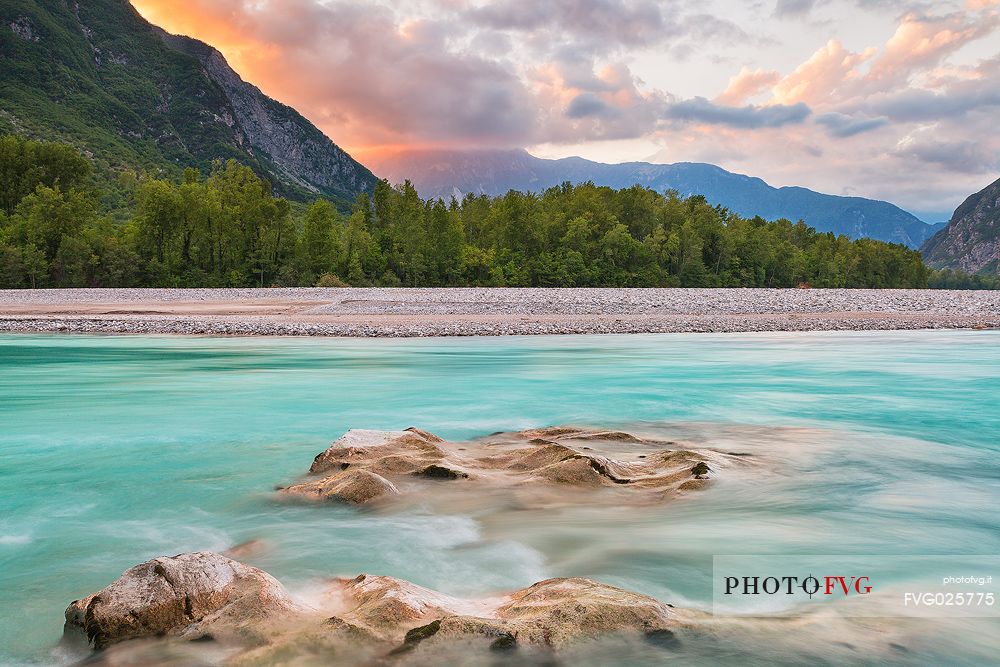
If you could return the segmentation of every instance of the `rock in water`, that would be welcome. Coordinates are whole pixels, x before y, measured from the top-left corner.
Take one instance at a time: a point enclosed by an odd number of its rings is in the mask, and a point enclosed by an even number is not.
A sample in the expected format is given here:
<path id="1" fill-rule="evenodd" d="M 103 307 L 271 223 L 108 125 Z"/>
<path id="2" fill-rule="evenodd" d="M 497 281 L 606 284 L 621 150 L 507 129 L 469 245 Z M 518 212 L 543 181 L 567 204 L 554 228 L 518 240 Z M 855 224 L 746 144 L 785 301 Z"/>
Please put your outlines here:
<path id="1" fill-rule="evenodd" d="M 397 457 L 405 456 L 414 460 L 426 460 L 428 464 L 440 459 L 445 454 L 436 444 L 443 442 L 441 438 L 415 428 L 410 428 L 402 431 L 382 431 L 362 429 L 351 429 L 331 445 L 328 449 L 316 456 L 310 468 L 311 474 L 320 474 L 338 470 L 344 470 L 359 463 L 367 463 L 373 459 L 390 455 Z M 406 469 L 396 472 L 413 472 Z"/>
<path id="2" fill-rule="evenodd" d="M 353 580 L 341 580 L 336 586 L 347 601 L 346 609 L 338 618 L 345 624 L 366 629 L 373 635 L 402 642 L 393 653 L 407 652 L 426 641 L 431 644 L 478 637 L 488 640 L 491 650 L 505 650 L 520 645 L 559 649 L 575 641 L 612 633 L 621 633 L 661 638 L 680 625 L 682 613 L 650 597 L 583 578 L 558 578 L 546 580 L 504 596 L 479 600 L 465 600 L 445 595 L 392 577 L 361 575 Z"/>
<path id="3" fill-rule="evenodd" d="M 722 632 L 784 634 L 789 632 L 788 619 L 758 619 L 749 626 L 745 617 L 728 618 L 673 607 L 647 596 L 584 578 L 552 578 L 511 593 L 476 600 L 452 597 L 393 577 L 366 575 L 332 581 L 316 608 L 295 605 L 277 582 L 266 573 L 213 553 L 194 553 L 155 559 L 131 568 L 106 589 L 70 605 L 66 612 L 66 632 L 87 636 L 94 647 L 105 650 L 80 664 L 107 666 L 217 664 L 221 655 L 229 667 L 258 667 L 262 665 L 374 665 L 509 664 L 498 652 L 517 651 L 520 664 L 556 664 L 590 648 L 585 642 L 612 634 L 641 641 L 645 650 L 673 651 L 682 629 L 687 643 L 702 634 L 713 637 Z M 793 628 L 821 644 L 853 632 L 848 618 L 805 617 Z M 877 628 L 881 651 L 873 646 L 872 662 L 892 661 L 911 634 L 896 623 Z M 214 644 L 222 653 L 202 653 Z M 218 639 L 219 643 L 200 644 L 203 639 Z M 124 641 L 146 637 L 160 641 Z"/>
<path id="4" fill-rule="evenodd" d="M 341 501 L 356 504 L 366 503 L 380 497 L 399 493 L 396 486 L 382 475 L 391 474 L 412 474 L 427 470 L 444 457 L 444 453 L 436 444 L 443 441 L 437 436 L 413 428 L 402 431 L 383 431 L 360 429 L 351 429 L 315 458 L 309 470 L 311 475 L 326 475 L 322 478 L 307 480 L 282 489 L 282 493 L 312 499 Z"/>
<path id="5" fill-rule="evenodd" d="M 395 640 L 414 627 L 445 617 L 463 614 L 484 615 L 491 613 L 491 605 L 487 602 L 464 600 L 443 594 L 394 577 L 363 574 L 349 580 L 338 580 L 331 592 L 341 595 L 346 602 L 346 610 L 341 617 L 351 624 L 363 627 L 389 640 Z"/>
<path id="6" fill-rule="evenodd" d="M 340 473 L 320 480 L 304 482 L 283 489 L 284 493 L 325 500 L 337 500 L 354 504 L 362 504 L 383 496 L 397 494 L 398 490 L 390 481 L 375 473 L 365 470 L 346 470 Z"/>
<path id="7" fill-rule="evenodd" d="M 501 433 L 476 441 L 454 443 L 415 428 L 397 431 L 350 430 L 314 459 L 307 479 L 280 490 L 283 494 L 321 500 L 336 500 L 360 505 L 384 497 L 414 491 L 431 482 L 462 492 L 491 488 L 575 487 L 580 489 L 619 488 L 636 499 L 665 500 L 679 492 L 701 489 L 710 483 L 716 469 L 739 462 L 738 458 L 716 451 L 693 451 L 677 447 L 676 443 L 651 440 L 619 431 L 600 431 L 570 427 L 555 427 L 512 433 Z"/>
<path id="8" fill-rule="evenodd" d="M 691 612 L 680 611 L 649 597 L 583 578 L 549 579 L 506 595 L 476 599 L 455 598 L 390 576 L 360 575 L 352 579 L 336 579 L 327 589 L 318 609 L 294 604 L 279 583 L 264 572 L 213 553 L 201 552 L 154 559 L 126 570 L 118 580 L 96 594 L 74 602 L 66 610 L 66 633 L 85 635 L 95 649 L 106 649 L 106 664 L 146 664 L 156 660 L 157 647 L 190 647 L 193 640 L 212 639 L 221 641 L 233 664 L 297 664 L 297 658 L 337 655 L 349 664 L 353 658 L 376 658 L 429 649 L 420 664 L 435 664 L 439 652 L 478 642 L 483 651 L 506 651 L 528 646 L 537 651 L 558 650 L 574 642 L 611 633 L 658 639 L 672 636 L 673 629 L 691 622 Z M 162 638 L 170 644 L 134 642 L 122 647 L 114 644 L 140 638 Z"/>
<path id="9" fill-rule="evenodd" d="M 97 593 L 71 603 L 65 613 L 65 632 L 82 633 L 93 647 L 102 648 L 126 640 L 145 637 L 203 633 L 207 626 L 224 628 L 239 626 L 249 621 L 259 620 L 277 612 L 292 611 L 295 607 L 280 584 L 265 572 L 214 553 L 198 552 L 154 559 L 126 570 L 119 579 Z"/>
<path id="10" fill-rule="evenodd" d="M 678 624 L 678 612 L 651 597 L 582 578 L 556 578 L 540 582 L 510 595 L 510 601 L 497 608 L 497 617 L 508 623 L 517 640 L 549 645 L 557 648 L 577 639 L 595 637 L 601 634 L 623 632 L 640 633 L 647 636 L 660 636 Z"/>

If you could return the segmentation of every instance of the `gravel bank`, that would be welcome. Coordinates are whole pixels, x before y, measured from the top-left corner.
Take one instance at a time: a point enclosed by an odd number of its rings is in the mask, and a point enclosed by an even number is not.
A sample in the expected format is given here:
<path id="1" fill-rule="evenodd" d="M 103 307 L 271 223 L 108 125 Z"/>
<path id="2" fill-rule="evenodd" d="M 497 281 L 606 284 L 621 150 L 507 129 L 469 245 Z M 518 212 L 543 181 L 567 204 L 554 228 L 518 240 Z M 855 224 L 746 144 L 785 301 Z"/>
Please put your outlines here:
<path id="1" fill-rule="evenodd" d="M 423 336 L 460 335 L 528 335 L 533 334 L 863 330 L 1000 327 L 1000 292 L 922 290 L 623 289 L 498 289 L 494 288 L 414 289 L 354 288 L 338 289 L 286 288 L 278 289 L 220 289 L 0 290 L 0 332 L 150 333 L 220 335 Z"/>

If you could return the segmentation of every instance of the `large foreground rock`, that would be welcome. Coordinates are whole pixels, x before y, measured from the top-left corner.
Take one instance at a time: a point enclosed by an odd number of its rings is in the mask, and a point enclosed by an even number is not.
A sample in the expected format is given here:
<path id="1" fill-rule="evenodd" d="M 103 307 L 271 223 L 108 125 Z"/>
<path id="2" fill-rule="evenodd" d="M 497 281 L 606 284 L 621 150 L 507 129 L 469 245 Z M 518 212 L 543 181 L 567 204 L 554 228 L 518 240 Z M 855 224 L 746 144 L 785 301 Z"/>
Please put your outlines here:
<path id="1" fill-rule="evenodd" d="M 101 591 L 71 603 L 65 613 L 65 632 L 82 634 L 94 648 L 102 648 L 129 639 L 176 634 L 200 635 L 209 626 L 237 627 L 246 623 L 263 619 L 273 614 L 291 612 L 295 607 L 280 584 L 267 573 L 215 553 L 197 552 L 153 559 L 126 570 L 121 577 Z"/>
<path id="2" fill-rule="evenodd" d="M 750 652 L 778 641 L 805 665 L 833 656 L 843 662 L 857 662 L 860 649 L 869 663 L 894 662 L 927 641 L 926 623 L 904 628 L 900 619 L 854 621 L 850 618 L 815 614 L 805 609 L 801 617 L 772 619 L 725 618 L 676 608 L 648 596 L 582 578 L 552 578 L 514 592 L 478 599 L 455 598 L 393 577 L 369 575 L 333 580 L 309 607 L 292 603 L 276 581 L 261 571 L 209 552 L 150 560 L 125 572 L 120 579 L 95 595 L 72 603 L 67 611 L 67 631 L 90 636 L 94 646 L 105 649 L 84 661 L 93 667 L 187 667 L 212 664 L 240 667 L 340 665 L 351 667 L 382 665 L 417 666 L 449 664 L 574 664 L 578 658 L 613 647 L 617 664 L 627 664 L 632 654 L 657 663 L 689 662 L 703 653 L 718 655 L 719 646 L 728 651 Z M 801 641 L 786 643 L 790 632 Z"/>
<path id="3" fill-rule="evenodd" d="M 131 568 L 104 590 L 70 604 L 66 612 L 66 633 L 84 635 L 93 647 L 109 651 L 101 660 L 112 666 L 119 657 L 131 665 L 155 662 L 165 647 L 194 646 L 191 641 L 211 640 L 205 646 L 224 647 L 232 665 L 284 664 L 302 656 L 339 656 L 364 661 L 374 658 L 452 649 L 457 645 L 507 650 L 522 647 L 537 651 L 558 650 L 580 640 L 621 633 L 659 642 L 681 623 L 685 613 L 652 598 L 586 579 L 549 579 L 512 593 L 477 599 L 456 598 L 393 577 L 369 575 L 333 580 L 311 607 L 294 603 L 276 580 L 260 570 L 216 554 L 203 552 L 154 559 Z M 143 638 L 164 640 L 159 642 L 121 642 Z"/>
<path id="4" fill-rule="evenodd" d="M 745 461 L 730 454 L 708 450 L 695 451 L 670 442 L 647 439 L 629 433 L 565 427 L 556 427 L 511 433 L 501 433 L 468 442 L 447 442 L 432 434 L 412 428 L 401 431 L 351 430 L 314 458 L 306 479 L 281 490 L 286 495 L 359 504 L 420 490 L 441 489 L 440 483 L 448 483 L 450 490 L 476 491 L 508 487 L 523 489 L 554 487 L 585 489 L 613 488 L 635 499 L 664 500 L 682 492 L 703 488 L 717 474 L 717 470 Z"/>

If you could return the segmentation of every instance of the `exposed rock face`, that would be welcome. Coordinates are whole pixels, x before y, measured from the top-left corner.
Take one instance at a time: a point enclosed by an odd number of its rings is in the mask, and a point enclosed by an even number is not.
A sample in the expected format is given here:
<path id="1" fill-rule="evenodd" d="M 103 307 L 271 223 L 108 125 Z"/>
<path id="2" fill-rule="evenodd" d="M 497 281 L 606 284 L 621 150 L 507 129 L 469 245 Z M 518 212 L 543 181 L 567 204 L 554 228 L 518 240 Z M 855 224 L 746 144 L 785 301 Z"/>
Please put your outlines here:
<path id="1" fill-rule="evenodd" d="M 287 613 L 296 608 L 280 584 L 265 572 L 214 553 L 198 552 L 154 559 L 131 568 L 105 589 L 70 604 L 65 613 L 65 630 L 70 633 L 83 633 L 94 648 L 102 648 L 126 640 L 145 637 L 182 634 L 194 637 L 201 635 L 208 628 L 231 625 L 236 626 L 277 613 Z"/>
<path id="2" fill-rule="evenodd" d="M 945 268 L 958 269 L 968 273 L 1000 274 L 1000 179 L 983 190 L 971 196 L 956 210 L 947 226 L 932 237 L 921 249 L 926 262 L 934 268 Z"/>
<path id="3" fill-rule="evenodd" d="M 198 58 L 210 79 L 220 86 L 232 107 L 233 115 L 229 123 L 238 129 L 251 150 L 263 152 L 284 178 L 313 193 L 335 193 L 345 198 L 352 198 L 356 193 L 374 188 L 375 177 L 295 110 L 268 97 L 255 86 L 244 81 L 231 67 L 219 51 L 208 45 L 192 38 L 164 34 L 165 40 L 170 44 Z"/>
<path id="4" fill-rule="evenodd" d="M 26 41 L 31 42 L 40 42 L 40 37 L 36 32 L 34 26 L 29 17 L 22 16 L 10 22 L 10 28 L 17 36 Z"/>
<path id="5" fill-rule="evenodd" d="M 362 430 L 351 430 L 315 458 L 309 472 L 313 477 L 283 489 L 283 493 L 309 498 L 361 503 L 446 482 L 454 489 L 517 488 L 560 486 L 583 489 L 609 487 L 658 500 L 673 496 L 675 492 L 703 488 L 714 476 L 715 468 L 737 462 L 736 457 L 718 452 L 689 450 L 670 443 L 648 440 L 626 433 L 590 430 L 571 427 L 558 427 L 513 433 L 501 433 L 476 441 L 454 444 L 417 429 L 391 432 Z"/>

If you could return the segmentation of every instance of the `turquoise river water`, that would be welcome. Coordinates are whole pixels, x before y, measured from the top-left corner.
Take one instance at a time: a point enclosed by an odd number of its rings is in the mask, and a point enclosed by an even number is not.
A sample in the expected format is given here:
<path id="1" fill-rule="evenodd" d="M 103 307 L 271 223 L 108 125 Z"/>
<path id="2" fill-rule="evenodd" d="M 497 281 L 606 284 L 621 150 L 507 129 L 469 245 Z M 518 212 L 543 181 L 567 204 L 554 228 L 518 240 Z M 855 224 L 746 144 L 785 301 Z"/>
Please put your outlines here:
<path id="1" fill-rule="evenodd" d="M 46 336 L 0 335 L 0 665 L 55 664 L 73 659 L 57 649 L 66 603 L 111 583 L 125 568 L 152 557 L 194 550 L 221 550 L 251 539 L 265 546 L 247 561 L 272 573 L 292 591 L 306 592 L 322 578 L 366 572 L 398 576 L 451 594 L 473 596 L 518 588 L 550 576 L 588 576 L 679 605 L 712 612 L 711 566 L 713 554 L 1000 554 L 1000 332 L 956 332 L 643 335 L 401 340 Z M 515 428 L 569 424 L 668 434 L 702 446 L 753 453 L 769 473 L 728 476 L 700 494 L 653 509 L 585 508 L 518 513 L 431 509 L 419 501 L 401 513 L 360 512 L 352 508 L 276 503 L 271 490 L 305 472 L 314 456 L 348 428 L 396 429 L 414 425 L 454 440 Z M 796 628 L 746 624 L 685 636 L 669 651 L 598 645 L 571 660 L 573 664 L 995 664 L 1000 651 L 1000 623 L 983 619 L 817 623 Z"/>

